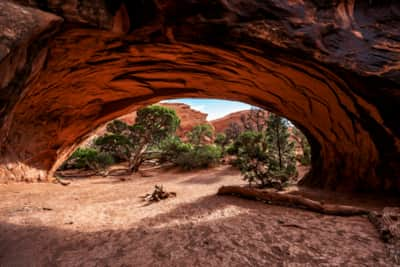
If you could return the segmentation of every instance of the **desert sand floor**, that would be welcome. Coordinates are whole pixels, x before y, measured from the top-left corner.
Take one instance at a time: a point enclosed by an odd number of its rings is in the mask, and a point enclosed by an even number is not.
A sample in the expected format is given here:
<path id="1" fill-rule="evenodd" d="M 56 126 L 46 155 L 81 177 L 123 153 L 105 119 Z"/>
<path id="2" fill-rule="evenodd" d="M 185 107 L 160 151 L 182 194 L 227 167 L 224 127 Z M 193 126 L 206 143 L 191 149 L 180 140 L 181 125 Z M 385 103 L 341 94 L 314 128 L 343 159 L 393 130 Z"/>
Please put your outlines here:
<path id="1" fill-rule="evenodd" d="M 119 177 L 76 179 L 68 186 L 53 184 L 16 184 L 0 185 L 0 266 L 191 266 L 392 266 L 383 242 L 379 238 L 376 230 L 365 217 L 343 217 L 327 216 L 297 209 L 269 205 L 259 202 L 224 196 L 216 196 L 217 189 L 222 185 L 243 184 L 238 171 L 222 166 L 215 169 L 186 173 L 169 170 L 158 171 L 151 177 L 132 176 L 126 181 L 121 181 Z M 149 205 L 138 197 L 150 192 L 155 184 L 163 184 L 166 190 L 177 192 L 177 197 Z"/>

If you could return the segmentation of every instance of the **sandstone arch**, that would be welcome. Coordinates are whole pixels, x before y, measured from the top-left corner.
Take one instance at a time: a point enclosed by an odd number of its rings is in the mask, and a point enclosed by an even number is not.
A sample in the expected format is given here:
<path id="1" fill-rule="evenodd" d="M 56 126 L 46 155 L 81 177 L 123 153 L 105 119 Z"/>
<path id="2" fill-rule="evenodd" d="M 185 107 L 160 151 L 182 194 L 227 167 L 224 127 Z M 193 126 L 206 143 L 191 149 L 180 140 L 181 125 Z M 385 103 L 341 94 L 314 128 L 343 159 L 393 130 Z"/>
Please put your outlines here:
<path id="1" fill-rule="evenodd" d="M 313 152 L 313 167 L 304 184 L 331 189 L 364 190 L 400 190 L 400 130 L 398 124 L 400 97 L 399 91 L 400 77 L 400 33 L 393 29 L 400 28 L 400 5 L 392 1 L 363 3 L 366 1 L 258 1 L 254 0 L 216 1 L 210 4 L 205 1 L 146 1 L 136 5 L 123 1 L 81 1 L 69 0 L 65 5 L 51 0 L 41 6 L 34 1 L 15 0 L 20 4 L 29 4 L 35 8 L 24 7 L 8 2 L 0 2 L 0 25 L 5 25 L 0 41 L 1 109 L 1 139 L 0 180 L 47 180 L 76 145 L 90 130 L 111 119 L 150 103 L 173 97 L 210 97 L 237 100 L 260 106 L 290 119 L 302 129 L 311 141 Z"/>

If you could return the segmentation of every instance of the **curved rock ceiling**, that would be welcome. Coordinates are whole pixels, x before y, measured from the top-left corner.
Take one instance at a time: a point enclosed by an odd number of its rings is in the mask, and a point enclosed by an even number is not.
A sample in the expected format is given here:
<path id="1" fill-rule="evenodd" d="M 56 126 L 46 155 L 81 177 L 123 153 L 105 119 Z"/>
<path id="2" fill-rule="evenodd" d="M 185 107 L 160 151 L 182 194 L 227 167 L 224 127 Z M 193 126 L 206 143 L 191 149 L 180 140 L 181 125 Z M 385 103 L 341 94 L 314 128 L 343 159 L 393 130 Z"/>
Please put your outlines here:
<path id="1" fill-rule="evenodd" d="M 0 3 L 0 142 L 0 181 L 46 181 L 77 145 L 95 128 L 109 120 L 148 104 L 167 98 L 186 97 L 220 98 L 241 101 L 262 107 L 288 118 L 306 133 L 312 145 L 313 155 L 312 171 L 302 183 L 306 185 L 335 190 L 389 190 L 400 191 L 400 90 L 400 3 L 396 1 L 308 0 L 218 0 L 214 1 L 196 0 L 112 1 L 90 0 L 46 1 L 17 0 Z"/>

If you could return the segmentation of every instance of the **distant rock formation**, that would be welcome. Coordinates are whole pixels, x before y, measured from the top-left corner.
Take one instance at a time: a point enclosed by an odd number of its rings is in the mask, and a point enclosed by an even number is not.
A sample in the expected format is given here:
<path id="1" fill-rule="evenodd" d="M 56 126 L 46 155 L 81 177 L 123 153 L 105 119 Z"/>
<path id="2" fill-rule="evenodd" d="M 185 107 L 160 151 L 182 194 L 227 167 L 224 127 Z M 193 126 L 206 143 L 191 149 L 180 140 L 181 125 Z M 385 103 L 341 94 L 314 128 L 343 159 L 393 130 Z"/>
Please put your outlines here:
<path id="1" fill-rule="evenodd" d="M 178 137 L 184 138 L 187 132 L 191 131 L 194 126 L 201 124 L 211 124 L 207 120 L 208 114 L 192 109 L 189 105 L 181 103 L 156 103 L 158 105 L 169 108 L 175 111 L 177 115 L 180 119 L 180 125 L 176 132 Z M 133 112 L 122 116 L 116 119 L 121 120 L 130 125 L 135 123 L 136 116 L 136 112 Z M 104 134 L 106 130 L 106 125 L 101 126 L 101 127 L 94 131 L 92 135 L 89 139 L 92 139 L 93 135 L 98 136 Z"/>
<path id="2" fill-rule="evenodd" d="M 250 112 L 250 110 L 241 110 L 243 111 L 239 111 L 231 113 L 221 118 L 220 118 L 210 121 L 214 128 L 216 133 L 223 133 L 229 127 L 231 123 L 236 123 L 240 126 L 242 126 L 241 123 L 241 117 L 243 116 L 247 116 Z"/>
<path id="3" fill-rule="evenodd" d="M 179 129 L 177 131 L 177 135 L 182 138 L 185 138 L 187 132 L 191 131 L 196 125 L 203 124 L 210 124 L 207 120 L 207 118 L 208 114 L 192 109 L 189 105 L 181 103 L 160 103 L 157 105 L 159 105 L 173 109 L 177 114 L 181 121 Z"/>

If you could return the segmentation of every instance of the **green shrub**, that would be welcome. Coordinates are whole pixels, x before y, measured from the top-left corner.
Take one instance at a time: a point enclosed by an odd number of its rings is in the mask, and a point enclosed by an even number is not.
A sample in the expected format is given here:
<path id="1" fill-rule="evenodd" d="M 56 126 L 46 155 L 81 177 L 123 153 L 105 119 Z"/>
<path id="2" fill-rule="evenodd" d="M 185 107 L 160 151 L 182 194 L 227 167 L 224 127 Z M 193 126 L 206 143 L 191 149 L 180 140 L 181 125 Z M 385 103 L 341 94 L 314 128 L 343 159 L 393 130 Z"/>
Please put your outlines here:
<path id="1" fill-rule="evenodd" d="M 225 155 L 227 151 L 226 150 L 227 147 L 230 143 L 232 141 L 227 138 L 226 134 L 222 133 L 218 133 L 216 136 L 214 143 L 220 147 L 223 156 Z"/>
<path id="2" fill-rule="evenodd" d="M 182 142 L 180 138 L 175 136 L 171 136 L 165 140 L 160 144 L 161 155 L 160 160 L 161 162 L 165 162 L 169 161 L 172 162 L 176 162 L 176 160 L 181 154 L 189 152 L 193 150 L 193 146 L 191 144 Z"/>
<path id="3" fill-rule="evenodd" d="M 236 142 L 234 143 L 233 143 L 227 146 L 226 151 L 227 154 L 232 155 L 236 155 L 238 152 L 238 147 Z"/>
<path id="4" fill-rule="evenodd" d="M 288 144 L 287 137 L 280 133 L 273 132 L 268 134 L 263 132 L 245 131 L 238 138 L 230 150 L 237 157 L 229 163 L 239 168 L 245 180 L 249 182 L 250 185 L 254 183 L 262 187 L 273 187 L 280 189 L 286 184 L 289 178 L 296 174 L 295 160 L 293 152 L 293 144 Z M 283 127 L 281 123 L 278 127 Z M 275 143 L 278 143 L 277 149 Z M 278 142 L 274 141 L 279 138 Z"/>
<path id="5" fill-rule="evenodd" d="M 207 145 L 198 147 L 194 150 L 195 154 L 193 160 L 198 162 L 197 166 L 198 165 L 201 168 L 206 168 L 212 165 L 214 165 L 218 163 L 222 155 L 221 150 L 220 148 L 214 145 Z"/>
<path id="6" fill-rule="evenodd" d="M 302 150 L 302 155 L 297 156 L 297 160 L 303 165 L 307 166 L 311 165 L 311 148 L 309 143 L 306 137 L 298 128 L 294 127 L 292 132 L 293 134 L 296 138 L 297 143 L 301 146 Z"/>
<path id="7" fill-rule="evenodd" d="M 115 162 L 113 157 L 109 154 L 107 153 L 102 152 L 98 153 L 96 158 L 94 159 L 94 163 L 95 162 L 100 165 L 100 168 L 106 167 L 113 164 Z"/>
<path id="8" fill-rule="evenodd" d="M 212 126 L 209 124 L 199 124 L 194 127 L 191 131 L 187 133 L 187 136 L 191 144 L 198 146 L 202 144 L 206 144 L 207 142 L 207 138 L 211 139 L 213 135 L 214 130 Z"/>
<path id="9" fill-rule="evenodd" d="M 303 165 L 307 166 L 311 165 L 311 148 L 307 142 L 305 142 L 305 144 L 303 146 L 303 154 L 300 158 L 300 163 Z"/>
<path id="10" fill-rule="evenodd" d="M 103 152 L 99 152 L 95 149 L 91 148 L 78 148 L 71 156 L 68 160 L 68 164 L 71 168 L 82 169 L 88 169 L 93 170 L 99 172 L 103 171 L 110 165 L 114 163 L 114 159 L 110 154 Z"/>
<path id="11" fill-rule="evenodd" d="M 92 161 L 97 157 L 98 153 L 98 151 L 94 149 L 90 148 L 78 148 L 77 150 L 73 152 L 68 161 L 69 161 L 71 166 L 73 166 L 73 168 L 82 169 L 89 169 L 88 162 Z"/>
<path id="12" fill-rule="evenodd" d="M 124 122 L 119 120 L 114 120 L 107 125 L 107 133 L 96 139 L 95 144 L 101 152 L 107 153 L 111 155 L 116 159 L 120 161 L 128 161 L 128 170 L 131 172 L 137 172 L 142 163 L 153 158 L 154 153 L 154 149 L 158 147 L 160 142 L 162 142 L 167 138 L 174 134 L 181 121 L 174 110 L 160 106 L 152 105 L 138 110 L 134 125 L 128 125 Z"/>
<path id="13" fill-rule="evenodd" d="M 193 148 L 189 151 L 178 154 L 180 155 L 176 159 L 175 163 L 183 169 L 188 170 L 199 168 L 207 168 L 212 166 L 218 164 L 222 154 L 220 148 L 214 145 L 205 145 L 203 146 L 198 146 Z"/>
<path id="14" fill-rule="evenodd" d="M 110 154 L 114 159 L 118 162 L 128 161 L 133 150 L 134 149 L 133 144 L 130 139 L 126 136 L 119 134 L 113 134 L 107 133 L 99 137 L 94 140 L 94 145 L 102 152 Z M 111 128 L 109 126 L 111 123 L 106 127 Z M 114 124 L 115 120 L 112 124 Z"/>

